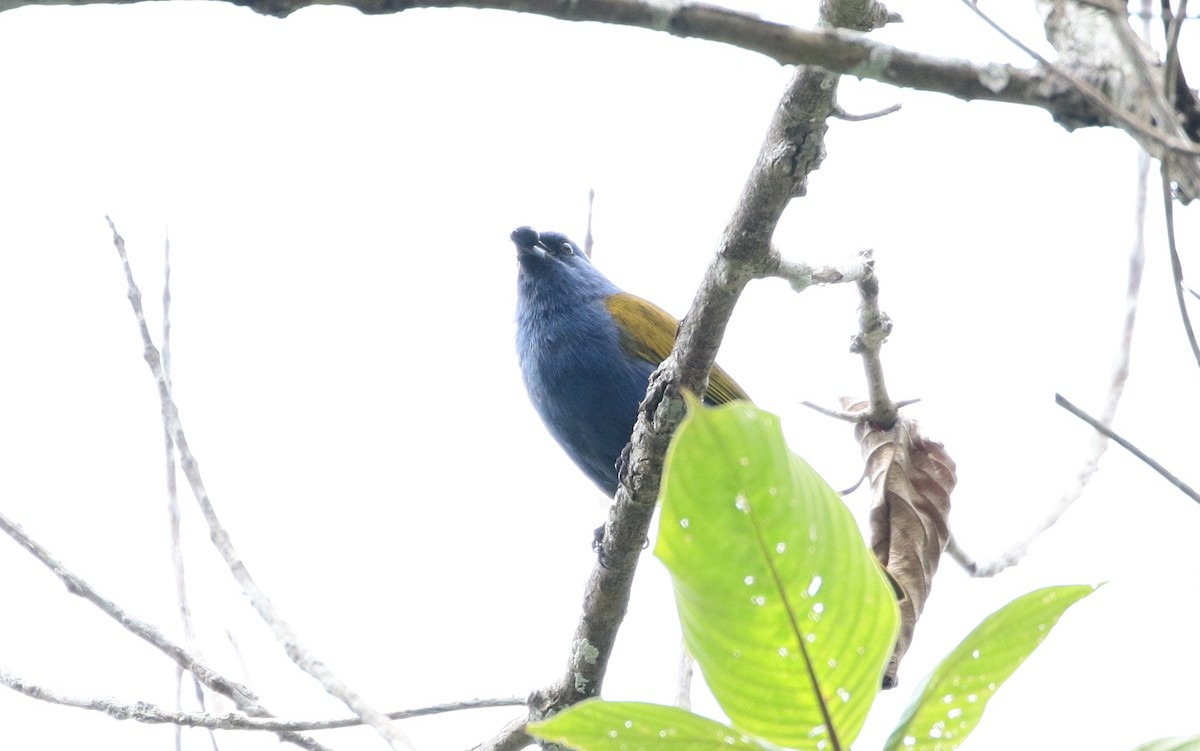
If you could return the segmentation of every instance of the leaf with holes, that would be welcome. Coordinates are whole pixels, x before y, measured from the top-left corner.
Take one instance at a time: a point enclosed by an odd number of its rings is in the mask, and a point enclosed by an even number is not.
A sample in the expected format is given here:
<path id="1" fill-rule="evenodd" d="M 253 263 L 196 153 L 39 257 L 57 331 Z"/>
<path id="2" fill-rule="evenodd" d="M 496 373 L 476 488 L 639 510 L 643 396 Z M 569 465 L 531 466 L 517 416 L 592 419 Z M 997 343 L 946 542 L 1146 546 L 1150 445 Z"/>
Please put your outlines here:
<path id="1" fill-rule="evenodd" d="M 1008 679 L 1049 633 L 1066 609 L 1097 589 L 1090 585 L 1069 585 L 1039 589 L 1017 598 L 985 619 L 947 656 L 923 682 L 899 725 L 888 740 L 884 751 L 949 751 L 956 748 L 976 727 L 990 698 L 1003 682 Z"/>
<path id="2" fill-rule="evenodd" d="M 675 707 L 633 702 L 607 702 L 597 699 L 590 699 L 573 706 L 546 720 L 529 724 L 527 728 L 531 735 L 541 740 L 562 744 L 582 751 L 763 751 L 763 747 L 750 738 L 720 723 Z"/>
<path id="3" fill-rule="evenodd" d="M 710 689 L 736 728 L 782 746 L 800 749 L 847 749 L 860 731 L 877 692 L 896 637 L 898 617 L 894 595 L 839 495 L 810 467 L 787 449 L 777 417 L 743 401 L 710 409 L 689 398 L 689 414 L 672 441 L 664 474 L 660 526 L 655 552 L 671 572 L 686 645 L 700 667 Z"/>

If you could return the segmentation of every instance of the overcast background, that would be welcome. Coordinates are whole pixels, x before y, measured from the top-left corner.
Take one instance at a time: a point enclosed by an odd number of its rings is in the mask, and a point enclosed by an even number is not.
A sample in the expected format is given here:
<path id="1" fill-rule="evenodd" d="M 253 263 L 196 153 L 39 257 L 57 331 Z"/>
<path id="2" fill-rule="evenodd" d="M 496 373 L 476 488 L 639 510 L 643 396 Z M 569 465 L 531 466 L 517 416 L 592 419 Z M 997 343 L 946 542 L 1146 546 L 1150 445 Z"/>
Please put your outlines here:
<path id="1" fill-rule="evenodd" d="M 595 189 L 595 263 L 622 286 L 683 314 L 737 197 L 790 71 L 749 52 L 655 33 L 497 12 L 427 10 L 374 18 L 327 6 L 277 20 L 221 3 L 181 2 L 118 7 L 29 8 L 0 13 L 0 509 L 127 610 L 180 639 L 169 560 L 160 413 L 104 215 L 122 230 L 150 311 L 161 296 L 162 244 L 172 239 L 174 394 L 214 502 L 249 568 L 311 649 L 381 710 L 527 692 L 561 675 L 592 559 L 591 532 L 606 516 L 603 500 L 545 433 L 525 397 L 512 347 L 516 265 L 508 233 L 522 223 L 583 237 L 588 189 Z M 1052 402 L 1055 391 L 1098 413 L 1118 336 L 1133 221 L 1136 148 L 1120 131 L 1063 132 L 1043 111 L 956 100 L 844 79 L 840 102 L 853 113 L 904 103 L 900 113 L 865 123 L 831 122 L 826 162 L 785 216 L 775 239 L 789 258 L 835 262 L 871 246 L 895 332 L 883 355 L 892 396 L 924 400 L 909 410 L 959 463 L 952 526 L 965 547 L 984 559 L 1009 547 L 1054 502 L 1077 469 L 1089 432 Z M 1084 498 L 1017 568 L 984 582 L 945 561 L 894 690 L 881 697 L 856 748 L 879 748 L 921 677 L 983 617 L 1019 594 L 1051 583 L 1112 582 L 1069 612 L 1046 644 L 996 696 L 968 748 L 1128 748 L 1155 737 L 1196 732 L 1198 641 L 1195 636 L 1200 509 L 1124 452 L 1112 450 Z M 839 488 L 856 479 L 862 463 L 850 429 L 798 405 L 864 393 L 860 361 L 846 352 L 858 302 L 851 286 L 792 293 L 782 281 L 751 284 L 730 326 L 720 360 L 763 407 L 781 415 L 792 446 Z M 0 541 L 0 667 L 62 693 L 172 705 L 174 666 L 66 590 L 25 551 Z M 1116 428 L 1195 485 L 1196 373 L 1177 314 L 1161 227 L 1161 201 L 1152 181 L 1148 259 L 1131 376 Z M 258 691 L 268 708 L 286 718 L 344 716 L 345 710 L 287 662 L 211 549 L 189 494 L 181 489 L 192 603 L 209 662 Z M 647 551 L 605 688 L 607 698 L 670 701 L 679 640 L 667 576 Z M 0 746 L 13 749 L 168 748 L 173 731 L 40 703 L 0 691 Z M 875 36 L 933 54 L 1025 63 L 1020 54 L 955 1 L 890 3 L 908 20 Z M 421 749 L 468 748 L 521 712 L 510 708 L 403 723 Z M 990 3 L 1011 31 L 1045 50 L 1031 7 Z M 382 748 L 374 732 L 355 728 L 322 737 L 337 749 Z M 1196 208 L 1177 211 L 1185 268 L 1195 267 Z M 222 733 L 221 748 L 275 748 L 275 736 Z M 781 19 L 808 25 L 814 4 L 802 3 Z M 187 731 L 187 748 L 210 748 L 202 731 Z M 870 499 L 862 491 L 847 499 L 862 519 Z M 1184 29 L 1185 66 L 1198 51 Z"/>

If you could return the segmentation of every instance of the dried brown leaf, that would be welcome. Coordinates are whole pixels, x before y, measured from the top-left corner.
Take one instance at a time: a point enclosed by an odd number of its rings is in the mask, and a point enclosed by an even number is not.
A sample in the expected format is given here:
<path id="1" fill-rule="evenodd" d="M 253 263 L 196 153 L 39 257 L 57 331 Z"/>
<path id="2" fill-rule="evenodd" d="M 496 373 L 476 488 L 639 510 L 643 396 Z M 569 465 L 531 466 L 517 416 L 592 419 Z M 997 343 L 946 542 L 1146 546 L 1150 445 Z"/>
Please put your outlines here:
<path id="1" fill-rule="evenodd" d="M 885 687 L 894 687 L 899 663 L 910 645 L 917 620 L 922 612 L 943 552 L 949 539 L 948 517 L 950 509 L 950 495 L 956 483 L 955 464 L 941 443 L 927 439 L 920 434 L 916 422 L 902 416 L 890 430 L 881 430 L 865 422 L 856 425 L 855 433 L 866 461 L 865 474 L 872 487 L 873 499 L 870 515 L 870 533 L 873 552 L 903 594 L 900 600 L 901 627 L 895 650 L 884 678 Z M 851 411 L 865 409 L 864 402 L 846 406 Z"/>

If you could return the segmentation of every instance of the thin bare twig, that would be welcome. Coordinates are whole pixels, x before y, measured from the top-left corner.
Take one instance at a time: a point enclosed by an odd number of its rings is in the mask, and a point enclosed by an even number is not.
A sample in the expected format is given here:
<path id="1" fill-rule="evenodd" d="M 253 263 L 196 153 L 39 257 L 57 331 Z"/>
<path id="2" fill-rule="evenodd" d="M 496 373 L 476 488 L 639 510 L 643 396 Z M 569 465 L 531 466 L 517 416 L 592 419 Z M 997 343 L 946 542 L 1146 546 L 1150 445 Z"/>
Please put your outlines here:
<path id="1" fill-rule="evenodd" d="M 1004 566 L 994 571 L 989 570 L 985 573 L 982 566 L 960 546 L 953 532 L 951 532 L 944 552 L 970 575 L 986 577 L 994 575 L 1008 566 Z"/>
<path id="2" fill-rule="evenodd" d="M 869 415 L 868 411 L 862 410 L 856 411 L 852 411 L 827 407 L 811 401 L 803 400 L 802 405 L 825 416 L 854 424 L 867 421 Z"/>
<path id="3" fill-rule="evenodd" d="M 295 664 L 322 684 L 326 692 L 338 699 L 383 737 L 396 751 L 415 749 L 404 733 L 348 686 L 301 644 L 295 631 L 281 616 L 250 574 L 219 519 L 200 475 L 197 462 L 191 451 L 162 369 L 161 357 L 150 336 L 141 302 L 141 293 L 134 280 L 122 237 L 110 218 L 106 217 L 113 234 L 113 241 L 123 267 L 128 287 L 128 295 L 142 339 L 144 357 L 156 382 L 164 415 L 179 453 L 181 466 L 209 529 L 210 538 L 257 613 L 272 630 L 277 640 Z"/>
<path id="4" fill-rule="evenodd" d="M 1144 20 L 1163 19 L 1163 15 L 1156 15 L 1152 13 L 1130 12 L 1127 15 L 1131 18 L 1136 18 Z M 1186 20 L 1194 20 L 1200 18 L 1200 14 L 1195 15 L 1181 16 L 1177 16 L 1185 19 Z M 1175 17 L 1174 13 L 1171 17 Z"/>
<path id="5" fill-rule="evenodd" d="M 1109 382 L 1106 400 L 1099 419 L 1106 426 L 1113 423 L 1129 375 L 1134 328 L 1136 321 L 1145 256 L 1145 235 L 1150 157 L 1144 149 L 1139 152 L 1134 218 L 1135 237 L 1128 259 L 1125 312 Z M 1055 524 L 1078 499 L 1096 472 L 1108 445 L 1107 436 L 1102 432 L 1096 432 L 1093 436 L 1080 468 L 1057 502 L 1021 540 L 992 561 L 982 562 L 971 557 L 952 536 L 946 552 L 973 576 L 992 577 L 1023 559 L 1032 543 Z M 1123 41 L 1126 56 L 1135 57 L 1140 72 L 1145 67 L 1135 44 Z M 1148 42 L 1150 34 L 1148 15 L 1150 0 L 1143 0 L 1143 36 Z M 1117 12 L 1114 8 L 1106 4 L 1096 6 L 1110 12 Z"/>
<path id="6" fill-rule="evenodd" d="M 0 667 L 0 684 L 32 698 L 49 703 L 105 713 L 118 720 L 133 720 L 147 724 L 170 724 L 180 727 L 194 727 L 212 730 L 237 730 L 281 733 L 288 732 L 329 730 L 361 726 L 364 722 L 358 717 L 326 720 L 287 720 L 272 718 L 256 718 L 238 714 L 215 714 L 168 711 L 148 702 L 124 702 L 108 697 L 83 698 L 65 695 L 23 679 Z M 482 699 L 442 704 L 388 713 L 390 719 L 404 719 L 474 709 L 519 706 L 525 704 L 521 698 Z"/>
<path id="7" fill-rule="evenodd" d="M 902 103 L 897 102 L 889 106 L 878 111 L 860 114 L 852 114 L 847 112 L 839 106 L 831 116 L 837 119 L 849 122 L 862 122 L 880 118 L 899 111 L 902 107 Z"/>
<path id="8" fill-rule="evenodd" d="M 194 635 L 190 617 L 184 614 L 189 612 L 183 575 L 183 562 L 181 552 L 180 518 L 177 495 L 176 463 L 173 443 L 168 425 L 164 417 L 163 423 L 167 501 L 168 529 L 178 608 L 183 618 L 185 640 L 192 651 L 198 654 L 197 645 L 190 637 Z M 162 297 L 162 328 L 163 372 L 169 388 L 171 387 L 170 307 L 171 300 L 170 285 L 170 243 L 168 234 L 164 240 L 163 292 Z M 183 707 L 183 687 L 185 678 L 192 683 L 197 700 L 203 710 L 205 697 L 198 681 L 176 664 L 175 675 L 174 708 L 181 712 Z M 175 751 L 183 751 L 183 726 L 176 726 L 174 734 Z"/>
<path id="9" fill-rule="evenodd" d="M 170 243 L 169 234 L 164 237 L 163 260 L 162 324 L 162 366 L 164 375 L 168 388 L 172 388 L 171 369 L 172 360 L 170 312 L 172 299 L 170 283 L 171 275 Z"/>
<path id="10" fill-rule="evenodd" d="M 801 404 L 819 413 L 832 418 L 855 424 L 869 421 L 871 412 L 867 410 L 851 411 L 827 407 L 804 399 Z M 920 402 L 921 398 L 915 398 L 896 401 L 894 405 L 897 410 Z"/>
<path id="11" fill-rule="evenodd" d="M 190 651 L 200 660 L 204 659 L 195 630 L 188 601 L 181 538 L 181 525 L 177 489 L 176 458 L 169 426 L 164 416 L 163 421 L 168 528 L 177 604 L 186 643 Z M 163 372 L 168 388 L 172 388 L 171 373 L 171 286 L 170 240 L 168 235 L 164 240 L 163 259 L 162 326 L 161 332 Z M 186 674 L 182 667 L 176 665 L 175 709 L 182 710 L 182 691 L 185 678 L 192 684 L 198 706 L 203 710 L 207 710 L 207 700 L 200 683 L 194 675 Z M 176 726 L 175 741 L 177 751 L 181 751 L 183 741 L 182 726 Z M 216 738 L 210 734 L 210 741 L 216 749 Z"/>
<path id="12" fill-rule="evenodd" d="M 1178 44 L 1182 26 L 1182 21 L 1186 14 L 1188 0 L 1181 0 L 1177 15 L 1169 19 L 1163 16 L 1167 26 L 1166 33 L 1167 47 L 1165 57 L 1165 76 L 1164 95 L 1169 98 L 1174 98 L 1178 72 L 1181 68 L 1179 59 Z M 1150 25 L 1147 19 L 1146 26 Z"/>
<path id="13" fill-rule="evenodd" d="M 45 548 L 35 541 L 19 526 L 0 513 L 0 529 L 33 555 L 65 584 L 68 591 L 90 602 L 132 634 L 142 639 L 174 661 L 178 665 L 192 674 L 208 688 L 231 699 L 242 710 L 255 717 L 271 717 L 270 713 L 258 702 L 258 698 L 247 688 L 225 677 L 208 666 L 185 649 L 169 640 L 153 626 L 137 618 L 101 594 L 80 577 L 67 568 Z M 327 751 L 324 747 L 308 736 L 288 732 L 280 734 L 281 739 L 313 751 Z"/>
<path id="14" fill-rule="evenodd" d="M 102 595 L 88 583 L 69 569 L 44 547 L 34 540 L 19 526 L 0 512 L 0 529 L 29 552 L 59 578 L 70 593 L 85 599 L 137 637 L 142 639 L 170 658 L 186 670 L 194 674 L 211 689 L 240 702 L 256 703 L 257 699 L 246 687 L 228 679 L 205 665 L 182 647 L 172 642 L 153 626 L 127 612 L 120 606 Z"/>
<path id="15" fill-rule="evenodd" d="M 1128 257 L 1125 311 L 1104 405 L 1099 419 L 1105 426 L 1113 423 L 1130 371 L 1133 335 L 1137 316 L 1145 257 L 1145 236 L 1150 158 L 1143 149 L 1139 154 L 1134 226 L 1135 238 Z M 1054 525 L 1080 497 L 1099 467 L 1099 463 L 1108 446 L 1107 438 L 1102 432 L 1093 433 L 1089 447 L 1079 469 L 1054 506 L 1015 544 L 1002 554 L 987 562 L 974 560 L 952 537 L 948 551 L 953 559 L 973 576 L 990 577 L 1019 562 L 1024 558 L 1033 542 Z"/>
<path id="16" fill-rule="evenodd" d="M 1127 450 L 1150 467 L 1194 501 L 1200 504 L 1200 494 L 1138 448 L 1105 425 L 1077 407 L 1059 394 L 1055 394 L 1056 404 L 1058 404 Z"/>
<path id="17" fill-rule="evenodd" d="M 859 476 L 857 480 L 851 485 L 843 489 L 837 491 L 840 496 L 848 496 L 858 490 L 858 489 L 867 478 L 867 475 L 864 466 L 864 471 Z"/>
<path id="18" fill-rule="evenodd" d="M 1191 321 L 1186 299 L 1184 295 L 1184 277 L 1181 262 L 1176 244 L 1174 214 L 1174 198 L 1167 164 L 1164 160 L 1161 166 L 1162 191 L 1167 238 L 1176 299 L 1187 340 L 1198 365 L 1200 365 L 1200 347 Z"/>

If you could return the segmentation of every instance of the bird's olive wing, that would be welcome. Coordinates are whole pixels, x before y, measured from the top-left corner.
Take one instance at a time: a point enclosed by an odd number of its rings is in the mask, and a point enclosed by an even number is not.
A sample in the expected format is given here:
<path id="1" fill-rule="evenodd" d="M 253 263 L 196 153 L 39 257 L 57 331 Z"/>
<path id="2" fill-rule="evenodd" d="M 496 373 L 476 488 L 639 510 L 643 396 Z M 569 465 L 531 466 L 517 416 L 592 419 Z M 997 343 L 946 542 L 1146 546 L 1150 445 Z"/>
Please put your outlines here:
<path id="1" fill-rule="evenodd" d="M 630 354 L 645 360 L 657 366 L 670 354 L 677 333 L 678 321 L 663 309 L 646 300 L 630 294 L 621 292 L 608 297 L 606 305 L 618 328 L 620 345 Z M 735 400 L 749 400 L 748 394 L 718 365 L 713 365 L 706 400 L 714 404 L 720 404 Z"/>

